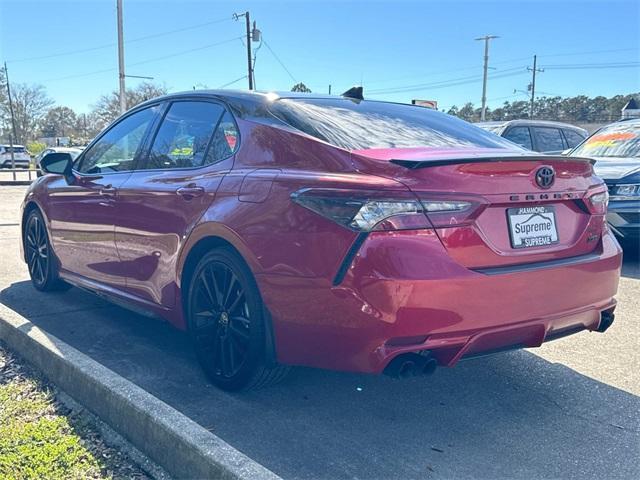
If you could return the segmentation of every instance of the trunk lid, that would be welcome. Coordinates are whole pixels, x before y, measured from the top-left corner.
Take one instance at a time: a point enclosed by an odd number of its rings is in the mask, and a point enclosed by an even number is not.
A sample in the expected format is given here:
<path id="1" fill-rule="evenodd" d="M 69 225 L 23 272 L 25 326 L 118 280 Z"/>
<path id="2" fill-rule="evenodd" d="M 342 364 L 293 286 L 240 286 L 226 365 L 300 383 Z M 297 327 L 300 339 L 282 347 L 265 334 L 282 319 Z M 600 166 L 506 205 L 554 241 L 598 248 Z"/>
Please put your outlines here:
<path id="1" fill-rule="evenodd" d="M 598 249 L 604 223 L 604 215 L 590 211 L 586 198 L 598 189 L 603 189 L 601 181 L 593 175 L 592 163 L 586 159 L 543 155 L 517 150 L 461 148 L 449 149 L 414 148 L 410 149 L 381 149 L 352 151 L 352 159 L 358 171 L 392 178 L 402 183 L 422 199 L 466 200 L 472 203 L 474 210 L 467 218 L 449 215 L 434 221 L 432 215 L 428 213 L 443 244 L 454 259 L 468 268 L 475 269 L 549 261 L 592 253 Z M 536 176 L 542 168 L 551 169 L 554 175 L 553 182 L 544 188 L 536 180 Z"/>

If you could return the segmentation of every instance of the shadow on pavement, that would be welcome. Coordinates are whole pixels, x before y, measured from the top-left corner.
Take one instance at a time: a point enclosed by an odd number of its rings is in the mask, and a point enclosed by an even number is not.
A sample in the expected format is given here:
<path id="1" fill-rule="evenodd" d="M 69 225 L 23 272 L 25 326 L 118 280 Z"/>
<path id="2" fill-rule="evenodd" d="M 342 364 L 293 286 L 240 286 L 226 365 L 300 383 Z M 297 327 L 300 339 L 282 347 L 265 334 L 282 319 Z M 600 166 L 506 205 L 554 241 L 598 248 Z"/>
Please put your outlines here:
<path id="1" fill-rule="evenodd" d="M 185 334 L 164 323 L 128 312 L 75 288 L 61 294 L 43 294 L 35 291 L 28 282 L 18 282 L 0 292 L 0 301 L 48 332 L 56 336 L 175 407 L 246 454 L 286 478 L 570 478 L 640 478 L 638 455 L 640 447 L 640 398 L 580 374 L 560 364 L 552 364 L 525 350 L 464 362 L 454 369 L 440 369 L 434 376 L 398 381 L 389 378 L 297 368 L 281 385 L 255 392 L 235 395 L 224 393 L 209 384 L 198 366 Z"/>

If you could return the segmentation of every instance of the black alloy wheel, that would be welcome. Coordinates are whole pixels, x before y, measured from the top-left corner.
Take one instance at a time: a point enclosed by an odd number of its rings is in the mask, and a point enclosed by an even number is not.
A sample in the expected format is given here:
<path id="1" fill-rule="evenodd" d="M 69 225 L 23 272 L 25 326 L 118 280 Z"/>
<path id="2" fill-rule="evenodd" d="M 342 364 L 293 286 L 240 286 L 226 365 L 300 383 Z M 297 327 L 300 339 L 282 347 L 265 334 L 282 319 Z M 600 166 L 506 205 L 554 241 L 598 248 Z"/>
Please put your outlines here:
<path id="1" fill-rule="evenodd" d="M 189 286 L 187 310 L 188 314 L 189 328 L 198 358 L 205 371 L 215 384 L 226 390 L 238 390 L 255 388 L 279 380 L 286 372 L 286 368 L 278 365 L 270 367 L 265 366 L 265 349 L 266 345 L 264 307 L 253 276 L 241 257 L 228 248 L 219 248 L 211 251 L 201 259 L 196 267 Z"/>

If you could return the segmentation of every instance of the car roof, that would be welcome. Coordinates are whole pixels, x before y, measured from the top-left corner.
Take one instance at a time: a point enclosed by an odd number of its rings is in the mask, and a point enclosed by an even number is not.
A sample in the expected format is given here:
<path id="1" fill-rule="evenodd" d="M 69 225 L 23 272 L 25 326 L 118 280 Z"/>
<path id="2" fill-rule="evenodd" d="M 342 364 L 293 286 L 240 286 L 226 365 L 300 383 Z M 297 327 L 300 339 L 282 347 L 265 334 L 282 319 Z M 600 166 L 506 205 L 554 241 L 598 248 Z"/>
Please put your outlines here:
<path id="1" fill-rule="evenodd" d="M 517 119 L 513 120 L 482 122 L 476 123 L 479 126 L 511 126 L 515 125 L 524 126 L 545 126 L 562 128 L 566 128 L 583 132 L 583 133 L 587 133 L 587 131 L 580 127 L 561 122 L 543 120 L 527 119 Z"/>
<path id="2" fill-rule="evenodd" d="M 352 98 L 336 95 L 283 91 L 257 91 L 222 89 L 204 89 L 200 90 L 185 91 L 172 93 L 151 99 L 136 106 L 136 108 L 142 107 L 162 101 L 169 101 L 175 99 L 190 97 L 198 97 L 216 99 L 223 101 L 232 107 L 238 107 L 237 113 L 241 115 L 249 113 L 247 109 L 252 110 L 262 107 L 278 99 L 290 99 L 294 98 L 315 99 L 319 99 L 348 102 L 359 101 Z M 393 104 L 398 104 L 411 107 L 426 108 L 405 103 L 366 99 L 360 101 Z"/>

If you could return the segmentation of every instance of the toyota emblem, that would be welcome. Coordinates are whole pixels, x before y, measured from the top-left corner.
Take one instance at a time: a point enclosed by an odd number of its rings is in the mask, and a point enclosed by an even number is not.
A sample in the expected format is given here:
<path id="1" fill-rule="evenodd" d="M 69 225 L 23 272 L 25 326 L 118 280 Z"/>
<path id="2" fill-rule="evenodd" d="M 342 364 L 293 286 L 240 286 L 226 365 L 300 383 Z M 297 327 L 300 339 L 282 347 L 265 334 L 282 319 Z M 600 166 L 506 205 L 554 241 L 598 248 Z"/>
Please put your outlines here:
<path id="1" fill-rule="evenodd" d="M 544 166 L 539 168 L 536 172 L 535 179 L 538 186 L 544 189 L 550 188 L 553 184 L 555 179 L 555 173 L 553 168 L 549 166 Z"/>

